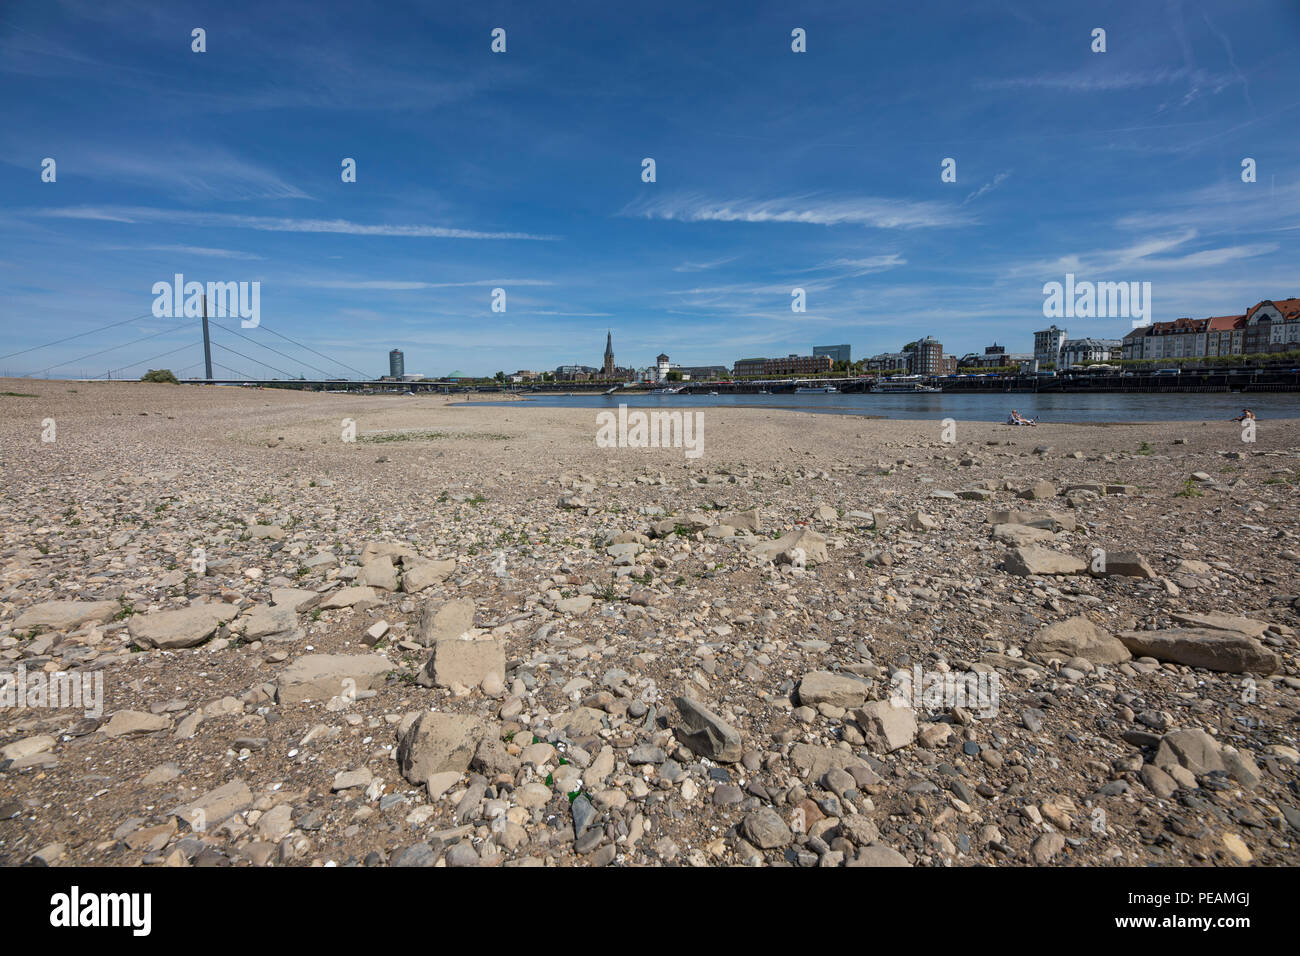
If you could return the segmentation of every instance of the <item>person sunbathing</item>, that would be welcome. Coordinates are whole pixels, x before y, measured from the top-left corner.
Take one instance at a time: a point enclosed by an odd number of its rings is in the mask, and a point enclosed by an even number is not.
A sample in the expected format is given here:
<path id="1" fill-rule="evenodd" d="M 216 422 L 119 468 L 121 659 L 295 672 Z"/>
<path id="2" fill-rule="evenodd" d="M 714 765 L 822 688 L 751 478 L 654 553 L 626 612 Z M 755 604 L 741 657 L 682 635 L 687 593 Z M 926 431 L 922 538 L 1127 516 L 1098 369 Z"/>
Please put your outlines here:
<path id="1" fill-rule="evenodd" d="M 1036 421 L 1022 417 L 1016 409 L 1012 409 L 1007 423 L 1013 425 L 1035 425 Z"/>

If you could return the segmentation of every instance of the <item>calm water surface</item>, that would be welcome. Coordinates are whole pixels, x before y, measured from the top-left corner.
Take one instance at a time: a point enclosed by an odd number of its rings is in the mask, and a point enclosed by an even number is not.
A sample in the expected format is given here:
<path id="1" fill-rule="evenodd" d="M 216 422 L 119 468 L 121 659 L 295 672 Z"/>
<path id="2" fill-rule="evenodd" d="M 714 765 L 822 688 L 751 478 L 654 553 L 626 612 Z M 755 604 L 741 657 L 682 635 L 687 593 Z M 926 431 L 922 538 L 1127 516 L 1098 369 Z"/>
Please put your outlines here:
<path id="1" fill-rule="evenodd" d="M 1154 394 L 970 393 L 877 394 L 680 395 L 641 394 L 617 395 L 556 395 L 530 396 L 508 403 L 513 407 L 616 409 L 620 403 L 636 408 L 756 407 L 915 420 L 951 418 L 969 421 L 1004 421 L 1013 407 L 1026 417 L 1057 423 L 1184 421 L 1223 421 L 1239 415 L 1243 407 L 1250 407 L 1259 419 L 1300 418 L 1300 393 L 1158 393 Z M 465 403 L 475 405 L 499 405 L 502 401 Z"/>

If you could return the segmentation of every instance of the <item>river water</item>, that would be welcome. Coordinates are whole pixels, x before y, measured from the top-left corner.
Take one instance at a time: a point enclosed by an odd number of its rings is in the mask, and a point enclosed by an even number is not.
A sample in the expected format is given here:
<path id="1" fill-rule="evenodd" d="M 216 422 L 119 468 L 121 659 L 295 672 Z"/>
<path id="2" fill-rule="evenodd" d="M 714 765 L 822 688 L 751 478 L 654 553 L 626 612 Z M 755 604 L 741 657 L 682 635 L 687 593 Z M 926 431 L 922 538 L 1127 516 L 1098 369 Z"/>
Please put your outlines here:
<path id="1" fill-rule="evenodd" d="M 1106 393 L 1036 393 L 804 394 L 668 395 L 639 393 L 619 395 L 530 395 L 508 403 L 513 407 L 587 408 L 616 410 L 620 402 L 632 408 L 780 408 L 819 413 L 875 416 L 893 419 L 921 420 L 951 418 L 961 421 L 1005 421 L 1012 407 L 1025 417 L 1059 423 L 1190 421 L 1224 421 L 1240 414 L 1244 406 L 1251 408 L 1259 419 L 1300 418 L 1300 393 Z M 466 403 L 478 405 L 501 405 L 502 401 Z"/>

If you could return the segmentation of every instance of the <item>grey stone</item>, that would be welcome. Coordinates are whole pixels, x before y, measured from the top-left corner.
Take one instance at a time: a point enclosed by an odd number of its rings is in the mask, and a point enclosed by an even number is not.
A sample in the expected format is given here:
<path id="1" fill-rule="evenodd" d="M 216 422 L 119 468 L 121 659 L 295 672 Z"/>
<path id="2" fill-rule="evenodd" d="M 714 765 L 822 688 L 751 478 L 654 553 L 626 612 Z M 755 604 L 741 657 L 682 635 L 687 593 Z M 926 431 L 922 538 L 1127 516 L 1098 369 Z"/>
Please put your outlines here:
<path id="1" fill-rule="evenodd" d="M 1281 662 L 1278 655 L 1247 635 L 1236 632 L 1194 628 L 1148 631 L 1128 631 L 1119 633 L 1117 637 L 1135 656 L 1149 656 L 1160 660 L 1229 673 L 1255 673 L 1266 676 L 1278 670 Z"/>
<path id="2" fill-rule="evenodd" d="M 236 616 L 238 610 L 231 605 L 223 603 L 207 603 L 194 605 L 182 609 L 157 612 L 131 617 L 128 627 L 129 635 L 137 645 L 146 649 L 177 649 L 195 646 L 208 639 L 223 624 Z"/>
<path id="3" fill-rule="evenodd" d="M 487 724 L 475 717 L 450 713 L 424 712 L 414 721 L 401 740 L 397 753 L 400 772 L 409 782 L 419 785 L 426 784 L 430 776 L 447 771 L 463 772 L 467 770 L 480 742 L 488 733 Z"/>
<path id="4" fill-rule="evenodd" d="M 1085 573 L 1088 567 L 1086 562 L 1079 558 L 1033 545 L 1013 548 L 1007 552 L 1003 564 L 1008 573 L 1020 576 L 1061 574 L 1068 575 Z"/>
<path id="5" fill-rule="evenodd" d="M 742 824 L 746 838 L 757 847 L 764 849 L 771 849 L 787 845 L 793 838 L 793 833 L 773 808 L 764 807 L 746 815 Z"/>
<path id="6" fill-rule="evenodd" d="M 392 663 L 380 654 L 348 655 L 313 654 L 299 657 L 285 668 L 278 677 L 276 699 L 279 704 L 296 703 L 306 700 L 326 700 L 354 691 L 373 689 L 383 683 L 385 676 L 394 669 Z"/>
<path id="7" fill-rule="evenodd" d="M 16 633 L 39 627 L 46 627 L 63 630 L 75 628 L 90 622 L 108 622 L 122 607 L 117 601 L 61 601 L 46 602 L 29 607 L 19 614 L 12 626 Z"/>
<path id="8" fill-rule="evenodd" d="M 1028 642 L 1027 651 L 1033 656 L 1041 660 L 1053 658 L 1065 661 L 1075 657 L 1081 657 L 1097 664 L 1115 664 L 1129 659 L 1133 656 L 1124 644 L 1082 615 L 1051 624 L 1033 636 Z"/>
<path id="9" fill-rule="evenodd" d="M 744 753 L 740 733 L 719 716 L 699 702 L 687 696 L 674 697 L 674 702 L 682 716 L 683 722 L 690 732 L 685 734 L 679 733 L 686 745 L 696 754 L 723 763 L 736 763 Z"/>
<path id="10" fill-rule="evenodd" d="M 804 675 L 800 681 L 798 693 L 801 704 L 815 707 L 819 704 L 824 703 L 848 709 L 861 706 L 866 700 L 870 687 L 862 681 L 855 678 L 823 671 L 814 671 Z"/>

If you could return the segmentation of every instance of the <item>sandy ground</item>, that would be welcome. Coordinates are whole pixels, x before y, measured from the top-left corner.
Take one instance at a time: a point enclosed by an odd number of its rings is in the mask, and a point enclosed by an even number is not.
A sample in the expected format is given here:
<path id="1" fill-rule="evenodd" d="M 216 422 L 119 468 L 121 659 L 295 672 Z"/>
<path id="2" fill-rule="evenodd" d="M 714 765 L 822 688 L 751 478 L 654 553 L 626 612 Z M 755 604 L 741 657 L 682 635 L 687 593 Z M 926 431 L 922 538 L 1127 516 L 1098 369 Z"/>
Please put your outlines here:
<path id="1" fill-rule="evenodd" d="M 598 448 L 595 410 L 471 406 L 439 396 L 363 397 L 232 388 L 3 380 L 0 394 L 0 673 L 103 675 L 103 709 L 0 705 L 0 861 L 145 865 L 672 865 L 1297 864 L 1296 756 L 1300 421 L 1262 421 L 1251 444 L 1233 423 L 1010 426 L 873 419 L 775 410 L 704 408 L 701 457 L 673 448 Z M 996 674 L 1001 698 L 983 715 L 943 698 L 885 710 L 898 674 Z M 159 650 L 148 637 L 179 607 L 224 608 L 208 632 Z M 328 675 L 339 687 L 295 701 L 292 667 L 321 655 L 348 655 Z M 1017 546 L 1075 558 L 1086 567 L 1016 564 Z M 321 606 L 356 586 L 373 588 L 346 608 Z M 683 696 L 709 715 L 691 727 Z"/>

